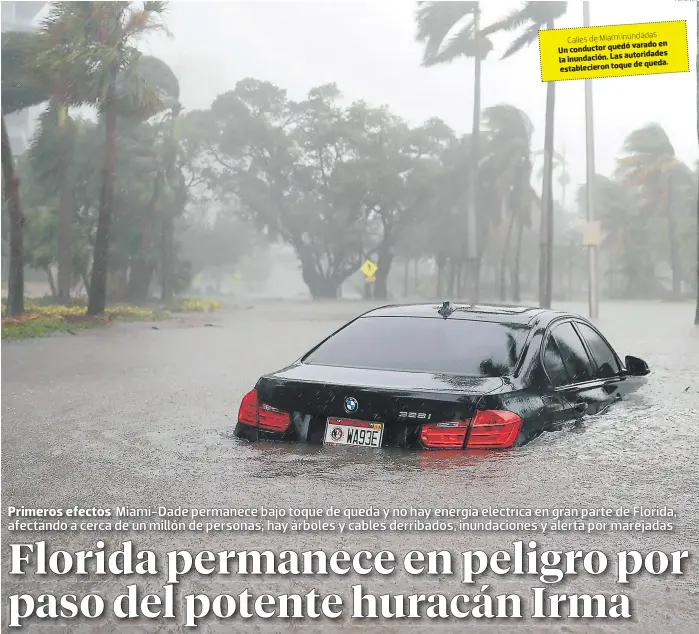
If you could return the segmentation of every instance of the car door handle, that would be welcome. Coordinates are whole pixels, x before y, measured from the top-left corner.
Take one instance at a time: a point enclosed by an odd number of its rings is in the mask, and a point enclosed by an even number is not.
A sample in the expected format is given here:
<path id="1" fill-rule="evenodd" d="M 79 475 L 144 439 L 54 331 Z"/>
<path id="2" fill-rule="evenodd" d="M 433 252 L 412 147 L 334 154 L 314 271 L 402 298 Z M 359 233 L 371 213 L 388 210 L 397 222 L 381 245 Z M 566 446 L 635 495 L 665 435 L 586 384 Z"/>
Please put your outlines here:
<path id="1" fill-rule="evenodd" d="M 585 413 L 588 408 L 588 404 L 584 401 L 579 400 L 574 403 L 573 409 L 577 412 L 581 413 Z"/>

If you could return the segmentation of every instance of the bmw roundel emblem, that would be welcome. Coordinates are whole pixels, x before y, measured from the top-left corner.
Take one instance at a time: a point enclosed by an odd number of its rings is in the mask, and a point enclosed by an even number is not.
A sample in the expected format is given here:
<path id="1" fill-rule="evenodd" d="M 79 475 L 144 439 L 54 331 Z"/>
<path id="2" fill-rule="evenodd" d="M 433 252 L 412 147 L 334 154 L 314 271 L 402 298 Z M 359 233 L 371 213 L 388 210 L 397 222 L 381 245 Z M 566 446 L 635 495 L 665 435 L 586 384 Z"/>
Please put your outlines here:
<path id="1" fill-rule="evenodd" d="M 358 409 L 358 403 L 356 399 L 352 397 L 347 397 L 344 402 L 344 407 L 346 412 L 351 413 L 355 413 Z"/>

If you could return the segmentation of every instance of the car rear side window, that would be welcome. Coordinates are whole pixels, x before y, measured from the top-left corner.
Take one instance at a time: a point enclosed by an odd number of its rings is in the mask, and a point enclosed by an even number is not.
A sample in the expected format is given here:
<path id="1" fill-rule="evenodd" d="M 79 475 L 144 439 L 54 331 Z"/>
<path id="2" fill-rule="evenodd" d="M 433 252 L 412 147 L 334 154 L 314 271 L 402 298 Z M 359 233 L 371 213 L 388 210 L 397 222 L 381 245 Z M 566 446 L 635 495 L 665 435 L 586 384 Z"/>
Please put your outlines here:
<path id="1" fill-rule="evenodd" d="M 568 383 L 569 381 L 565 366 L 554 338 L 549 336 L 544 353 L 544 366 L 547 374 L 551 382 L 554 387 L 559 387 Z"/>
<path id="2" fill-rule="evenodd" d="M 620 368 L 615 355 L 610 347 L 600 336 L 597 332 L 585 324 L 580 322 L 575 322 L 581 334 L 588 344 L 597 365 L 597 378 L 601 379 L 613 377 L 619 373 Z"/>
<path id="3" fill-rule="evenodd" d="M 571 383 L 578 383 L 591 380 L 593 379 L 593 368 L 589 357 L 581 340 L 571 322 L 566 322 L 552 329 L 553 335 L 570 378 Z"/>
<path id="4" fill-rule="evenodd" d="M 360 318 L 338 332 L 303 359 L 303 363 L 393 371 L 406 371 L 453 375 L 498 377 L 512 374 L 529 331 L 527 326 L 474 320 L 386 316 Z"/>

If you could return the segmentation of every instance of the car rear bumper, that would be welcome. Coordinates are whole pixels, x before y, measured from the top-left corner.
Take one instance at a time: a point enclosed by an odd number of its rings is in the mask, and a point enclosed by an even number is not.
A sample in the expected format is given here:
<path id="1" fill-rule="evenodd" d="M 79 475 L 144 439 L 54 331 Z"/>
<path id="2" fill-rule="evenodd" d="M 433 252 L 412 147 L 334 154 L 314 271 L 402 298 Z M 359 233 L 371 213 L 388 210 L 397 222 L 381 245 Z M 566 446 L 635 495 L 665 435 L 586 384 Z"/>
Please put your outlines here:
<path id="1" fill-rule="evenodd" d="M 293 422 L 285 432 L 278 432 L 261 429 L 238 422 L 235 429 L 234 436 L 253 442 L 260 441 L 275 441 L 300 442 L 315 445 L 323 445 L 327 419 L 304 417 L 309 420 L 297 420 L 295 416 Z M 413 425 L 398 424 L 385 426 L 381 444 L 381 447 L 406 448 L 424 448 L 420 442 L 420 425 Z"/>
<path id="2" fill-rule="evenodd" d="M 424 425 L 433 428 L 430 433 L 422 433 L 422 425 L 416 424 L 385 424 L 381 444 L 381 448 L 398 448 L 435 450 L 444 449 L 448 450 L 461 449 L 488 449 L 505 448 L 525 444 L 532 435 L 519 427 L 506 445 L 479 445 L 473 441 L 477 436 L 477 432 L 471 429 L 453 430 L 435 430 L 433 425 Z M 298 442 L 323 446 L 327 420 L 319 417 L 302 416 L 293 416 L 291 425 L 284 431 L 273 431 L 238 422 L 234 433 L 236 437 L 252 442 L 263 441 L 275 441 Z"/>

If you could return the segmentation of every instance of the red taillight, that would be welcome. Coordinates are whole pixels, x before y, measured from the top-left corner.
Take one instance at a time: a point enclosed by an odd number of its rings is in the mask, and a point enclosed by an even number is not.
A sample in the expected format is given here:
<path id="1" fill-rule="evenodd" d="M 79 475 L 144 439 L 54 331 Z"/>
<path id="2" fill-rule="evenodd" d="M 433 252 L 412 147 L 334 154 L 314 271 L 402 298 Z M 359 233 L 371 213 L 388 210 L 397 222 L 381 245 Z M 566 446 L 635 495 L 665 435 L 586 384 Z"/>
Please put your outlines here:
<path id="1" fill-rule="evenodd" d="M 258 402 L 256 390 L 252 390 L 244 396 L 241 402 L 238 415 L 238 422 L 247 425 L 257 427 L 258 425 Z"/>
<path id="2" fill-rule="evenodd" d="M 283 432 L 287 430 L 291 423 L 291 419 L 290 414 L 263 404 L 259 404 L 258 397 L 256 390 L 252 390 L 243 397 L 239 410 L 238 417 L 238 423 L 260 428 L 259 429 L 279 432 Z"/>
<path id="3" fill-rule="evenodd" d="M 439 423 L 422 425 L 420 437 L 423 445 L 428 448 L 462 448 L 464 444 L 469 422 L 467 421 L 454 421 Z"/>
<path id="4" fill-rule="evenodd" d="M 467 448 L 507 448 L 513 446 L 518 436 L 522 421 L 519 416 L 509 411 L 489 410 L 478 410 L 471 422 L 471 430 L 467 444 Z"/>
<path id="5" fill-rule="evenodd" d="M 259 428 L 267 430 L 281 432 L 287 430 L 291 423 L 291 419 L 290 414 L 271 407 L 266 405 L 261 405 L 258 409 Z"/>

